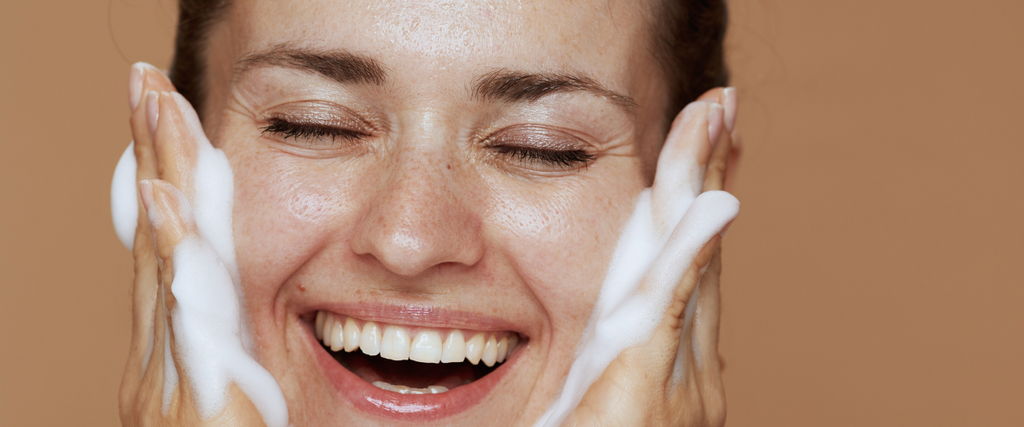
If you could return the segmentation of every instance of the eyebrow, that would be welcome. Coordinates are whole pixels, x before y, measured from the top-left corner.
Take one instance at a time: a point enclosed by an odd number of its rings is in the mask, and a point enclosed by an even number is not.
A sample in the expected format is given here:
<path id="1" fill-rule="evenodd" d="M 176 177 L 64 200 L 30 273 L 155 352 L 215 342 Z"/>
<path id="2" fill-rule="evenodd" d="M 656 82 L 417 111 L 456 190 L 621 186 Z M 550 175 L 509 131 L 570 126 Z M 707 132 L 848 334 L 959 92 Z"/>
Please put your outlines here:
<path id="1" fill-rule="evenodd" d="M 637 103 L 630 97 L 605 88 L 594 79 L 583 75 L 552 73 L 533 73 L 504 69 L 499 69 L 483 75 L 476 79 L 471 92 L 474 98 L 485 100 L 498 100 L 508 102 L 531 102 L 555 93 L 583 92 L 607 99 L 631 114 L 635 114 Z M 342 84 L 368 84 L 383 86 L 387 81 L 388 73 L 383 65 L 375 59 L 343 50 L 320 51 L 286 45 L 279 45 L 266 51 L 250 54 L 238 62 L 235 71 L 236 77 L 252 68 L 262 66 L 277 66 L 314 72 Z"/>
<path id="2" fill-rule="evenodd" d="M 473 89 L 473 96 L 479 99 L 498 100 L 509 102 L 528 102 L 535 101 L 549 94 L 581 91 L 600 97 L 605 98 L 623 108 L 629 113 L 634 113 L 638 105 L 631 97 L 609 90 L 590 77 L 568 74 L 546 73 L 528 73 L 504 69 L 500 69 L 479 77 Z"/>
<path id="3" fill-rule="evenodd" d="M 386 83 L 388 73 L 385 68 L 380 62 L 368 57 L 343 50 L 319 51 L 292 47 L 285 45 L 279 45 L 269 50 L 248 55 L 239 61 L 235 69 L 236 76 L 258 66 L 277 66 L 314 72 L 342 84 L 358 83 L 382 86 Z"/>

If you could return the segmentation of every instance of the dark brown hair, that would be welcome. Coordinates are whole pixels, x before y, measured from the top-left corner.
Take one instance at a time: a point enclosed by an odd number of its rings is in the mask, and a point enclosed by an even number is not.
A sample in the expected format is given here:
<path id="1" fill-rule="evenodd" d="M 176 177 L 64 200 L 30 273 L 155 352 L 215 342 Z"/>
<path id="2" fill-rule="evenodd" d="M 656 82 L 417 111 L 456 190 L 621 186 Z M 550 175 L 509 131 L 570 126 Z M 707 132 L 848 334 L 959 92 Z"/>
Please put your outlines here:
<path id="1" fill-rule="evenodd" d="M 669 122 L 685 105 L 713 87 L 724 86 L 728 83 L 728 73 L 724 63 L 723 46 L 727 23 L 727 9 L 724 0 L 660 0 L 652 10 L 652 53 L 661 66 L 669 86 L 669 100 L 666 113 Z M 193 104 L 202 117 L 204 87 L 206 35 L 209 28 L 229 8 L 230 0 L 179 0 L 179 17 L 174 53 L 169 76 L 179 92 Z"/>
<path id="2" fill-rule="evenodd" d="M 203 95 L 205 91 L 203 78 L 206 73 L 206 36 L 210 26 L 221 17 L 230 4 L 230 0 L 179 0 L 179 17 L 175 41 L 174 54 L 169 71 L 169 77 L 176 88 L 194 107 L 201 117 L 203 117 Z"/>
<path id="3" fill-rule="evenodd" d="M 711 88 L 727 86 L 728 82 L 728 73 L 724 60 L 724 41 L 728 18 L 725 0 L 662 0 L 654 7 L 652 21 L 653 36 L 652 53 L 661 66 L 669 87 L 669 99 L 666 113 L 669 121 L 689 103 Z"/>

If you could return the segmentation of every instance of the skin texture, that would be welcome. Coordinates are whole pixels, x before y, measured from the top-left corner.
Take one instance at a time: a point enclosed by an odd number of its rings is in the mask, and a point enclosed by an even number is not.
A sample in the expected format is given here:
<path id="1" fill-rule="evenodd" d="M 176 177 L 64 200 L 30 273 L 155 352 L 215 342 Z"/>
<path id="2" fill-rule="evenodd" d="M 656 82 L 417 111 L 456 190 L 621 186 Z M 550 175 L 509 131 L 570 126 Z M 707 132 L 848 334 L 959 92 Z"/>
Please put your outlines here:
<path id="1" fill-rule="evenodd" d="M 729 130 L 709 142 L 708 117 L 725 130 L 722 90 L 711 91 L 673 124 L 660 159 L 656 156 L 669 128 L 662 120 L 664 83 L 647 51 L 645 11 L 630 2 L 479 2 L 396 4 L 254 1 L 237 3 L 211 31 L 204 128 L 211 140 L 230 160 L 235 177 L 234 238 L 257 360 L 275 376 L 286 396 L 293 425 L 403 425 L 358 410 L 340 396 L 318 367 L 310 342 L 310 313 L 339 302 L 354 307 L 419 307 L 488 316 L 488 322 L 438 321 L 423 323 L 407 316 L 400 324 L 475 329 L 515 330 L 529 339 L 511 370 L 481 402 L 437 425 L 531 425 L 557 395 L 595 300 L 620 230 L 630 214 L 637 194 L 653 182 L 655 212 L 684 190 L 668 171 L 673 162 L 687 160 L 706 170 L 703 191 L 721 189 L 733 144 Z M 195 143 L 169 94 L 144 95 L 131 115 L 143 212 L 160 212 L 161 226 L 153 229 L 142 214 L 135 243 L 136 281 L 133 290 L 133 343 L 120 397 L 124 425 L 198 425 L 186 381 L 179 382 L 169 414 L 161 414 L 164 352 L 155 350 L 145 372 L 140 367 L 148 342 L 163 343 L 165 312 L 175 301 L 158 299 L 160 285 L 174 289 L 170 257 L 177 242 L 195 231 L 177 194 L 191 201 Z M 622 354 L 592 388 L 567 425 L 722 425 L 724 402 L 717 352 L 719 252 L 716 236 L 688 269 L 670 309 L 650 342 Z M 634 101 L 634 108 L 585 91 L 565 91 L 522 103 L 480 98 L 471 89 L 480 77 L 499 69 L 584 76 Z M 343 50 L 379 61 L 387 75 L 381 84 L 339 83 L 320 74 L 279 65 L 240 66 L 240 60 L 284 47 L 322 53 Z M 594 156 L 586 165 L 553 165 L 499 153 L 485 137 L 507 130 L 530 145 L 553 143 Z M 275 116 L 325 119 L 359 128 L 362 140 L 294 138 L 262 132 Z M 677 349 L 697 333 L 706 362 L 700 370 L 688 359 L 686 387 L 673 387 L 671 380 Z M 257 425 L 260 417 L 244 395 L 233 387 L 231 405 L 208 425 Z M 699 279 L 702 284 L 696 329 L 683 331 L 682 310 Z M 143 74 L 143 91 L 174 91 L 157 69 Z M 146 120 L 146 104 L 160 108 L 155 130 Z"/>

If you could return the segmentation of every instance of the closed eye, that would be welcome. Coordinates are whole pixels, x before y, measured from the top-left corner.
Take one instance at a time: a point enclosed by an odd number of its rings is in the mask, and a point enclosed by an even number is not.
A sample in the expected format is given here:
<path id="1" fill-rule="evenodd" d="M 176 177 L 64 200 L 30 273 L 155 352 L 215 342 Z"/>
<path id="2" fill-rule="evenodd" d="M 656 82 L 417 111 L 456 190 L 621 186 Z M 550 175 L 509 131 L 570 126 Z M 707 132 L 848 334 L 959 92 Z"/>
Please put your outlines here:
<path id="1" fill-rule="evenodd" d="M 596 156 L 588 153 L 582 150 L 558 150 L 542 149 L 519 146 L 492 146 L 491 148 L 500 154 L 504 155 L 513 160 L 532 166 L 555 167 L 565 170 L 570 170 L 588 166 Z"/>
<path id="2" fill-rule="evenodd" d="M 285 140 L 291 138 L 297 141 L 304 141 L 311 144 L 322 143 L 328 143 L 332 145 L 339 139 L 343 141 L 358 141 L 371 135 L 366 133 L 313 122 L 293 122 L 279 118 L 270 118 L 268 124 L 260 129 L 262 135 L 273 134 Z"/>
<path id="3" fill-rule="evenodd" d="M 532 124 L 521 124 L 500 129 L 484 139 L 484 146 L 497 156 L 501 157 L 504 161 L 526 169 L 540 172 L 547 171 L 572 171 L 588 167 L 597 156 L 593 153 L 592 146 L 571 131 L 555 127 Z"/>

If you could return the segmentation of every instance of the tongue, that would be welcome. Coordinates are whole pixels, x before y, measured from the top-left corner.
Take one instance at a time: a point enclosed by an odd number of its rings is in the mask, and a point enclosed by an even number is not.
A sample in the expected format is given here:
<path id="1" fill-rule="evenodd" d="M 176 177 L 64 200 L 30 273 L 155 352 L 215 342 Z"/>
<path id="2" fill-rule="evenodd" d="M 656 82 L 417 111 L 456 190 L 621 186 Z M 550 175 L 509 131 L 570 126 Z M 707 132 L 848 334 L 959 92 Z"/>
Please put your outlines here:
<path id="1" fill-rule="evenodd" d="M 473 366 L 467 363 L 441 364 L 428 364 L 410 361 L 393 361 L 374 356 L 368 356 L 358 353 L 347 353 L 338 358 L 342 365 L 367 382 L 383 381 L 397 386 L 401 385 L 414 388 L 425 388 L 431 385 L 439 385 L 451 389 L 467 384 L 478 378 Z"/>

